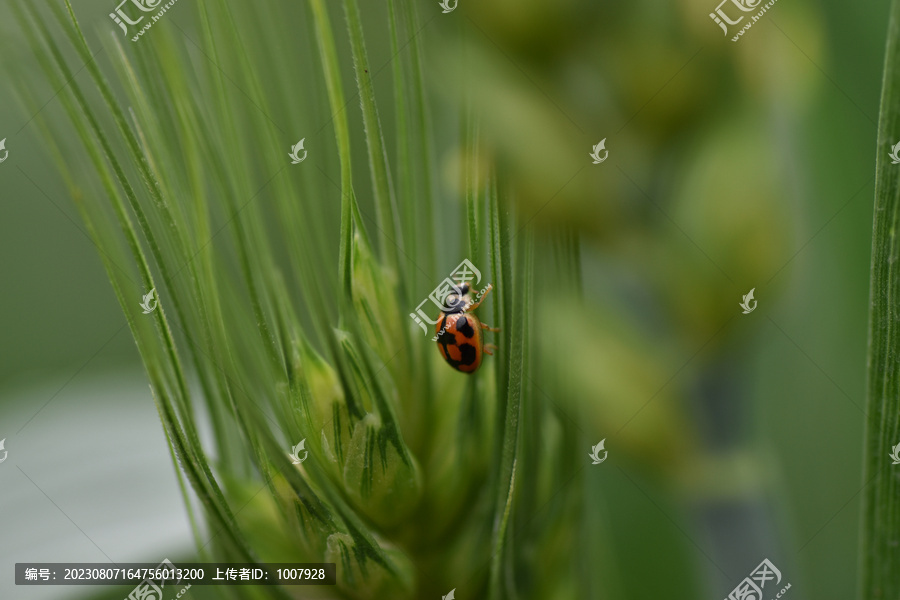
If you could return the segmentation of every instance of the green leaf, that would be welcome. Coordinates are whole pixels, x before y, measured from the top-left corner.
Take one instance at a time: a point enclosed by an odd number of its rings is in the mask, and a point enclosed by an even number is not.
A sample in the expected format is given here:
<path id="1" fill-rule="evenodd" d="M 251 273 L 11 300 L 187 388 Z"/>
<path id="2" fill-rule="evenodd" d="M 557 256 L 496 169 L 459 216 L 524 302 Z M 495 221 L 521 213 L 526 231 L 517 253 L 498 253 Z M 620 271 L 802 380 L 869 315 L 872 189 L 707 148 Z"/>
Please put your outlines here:
<path id="1" fill-rule="evenodd" d="M 900 228 L 900 170 L 887 158 L 891 145 L 900 135 L 900 0 L 894 0 L 890 13 L 876 155 L 876 176 L 871 278 L 867 421 L 865 448 L 865 491 L 861 548 L 861 575 L 860 600 L 900 597 L 900 545 L 896 542 L 900 527 L 900 477 L 890 458 L 892 445 L 900 442 L 900 363 L 896 360 L 900 349 L 900 246 L 897 235 Z"/>
<path id="2" fill-rule="evenodd" d="M 416 219 L 417 207 L 423 201 L 415 195 L 415 171 L 411 149 L 413 140 L 409 124 L 410 114 L 407 74 L 408 69 L 405 55 L 401 55 L 400 35 L 408 32 L 403 14 L 397 10 L 398 0 L 388 0 L 388 18 L 393 59 L 391 63 L 394 82 L 394 94 L 396 109 L 397 179 L 399 183 L 401 230 L 406 249 L 406 260 L 401 263 L 406 275 L 408 296 L 403 299 L 408 302 L 413 302 L 412 291 L 416 289 L 418 271 L 412 258 L 418 251 Z"/>
<path id="3" fill-rule="evenodd" d="M 364 235 L 361 218 L 353 189 L 349 127 L 345 109 L 346 105 L 341 77 L 341 70 L 333 33 L 325 2 L 321 0 L 309 0 L 315 23 L 315 29 L 335 132 L 340 160 L 342 201 L 341 206 L 340 282 L 342 294 L 349 298 L 351 293 L 351 248 L 355 224 Z"/>
<path id="4" fill-rule="evenodd" d="M 481 221 L 481 195 L 483 183 L 481 179 L 480 166 L 480 150 L 479 129 L 470 112 L 466 110 L 464 121 L 464 147 L 468 152 L 465 158 L 466 220 L 468 227 L 468 257 L 477 264 L 481 256 L 479 242 L 479 233 Z"/>
<path id="5" fill-rule="evenodd" d="M 400 228 L 396 221 L 397 215 L 396 201 L 387 161 L 381 125 L 375 99 L 375 93 L 367 54 L 357 0 L 344 0 L 344 7 L 346 12 L 357 82 L 363 113 L 363 121 L 366 135 L 370 168 L 377 212 L 381 257 L 389 268 L 398 279 L 401 290 L 403 289 L 403 272 L 399 267 L 398 253 L 403 251 L 403 242 L 399 235 Z"/>
<path id="6" fill-rule="evenodd" d="M 505 297 L 512 298 L 511 314 L 516 325 L 510 334 L 507 392 L 504 419 L 497 424 L 502 423 L 502 452 L 500 456 L 498 485 L 494 511 L 492 553 L 489 581 L 489 600 L 495 600 L 515 596 L 513 591 L 503 589 L 501 577 L 507 564 L 511 563 L 512 552 L 508 543 L 508 526 L 514 501 L 518 447 L 520 440 L 520 419 L 524 380 L 527 375 L 525 348 L 531 326 L 531 305 L 533 256 L 530 232 L 521 232 L 516 237 L 515 275 L 513 281 L 515 288 Z"/>
<path id="7" fill-rule="evenodd" d="M 403 0 L 407 8 L 406 13 L 410 36 L 409 42 L 413 93 L 411 100 L 414 128 L 418 137 L 418 146 L 416 155 L 422 157 L 416 172 L 421 173 L 420 202 L 420 210 L 417 214 L 417 221 L 422 232 L 421 238 L 432 243 L 425 243 L 424 266 L 428 273 L 434 273 L 436 269 L 436 247 L 440 240 L 436 237 L 435 220 L 435 204 L 436 194 L 433 181 L 432 141 L 434 137 L 431 120 L 428 109 L 422 64 L 424 60 L 423 52 L 419 43 L 419 33 L 426 26 L 419 24 L 416 10 L 417 2 L 413 0 Z"/>

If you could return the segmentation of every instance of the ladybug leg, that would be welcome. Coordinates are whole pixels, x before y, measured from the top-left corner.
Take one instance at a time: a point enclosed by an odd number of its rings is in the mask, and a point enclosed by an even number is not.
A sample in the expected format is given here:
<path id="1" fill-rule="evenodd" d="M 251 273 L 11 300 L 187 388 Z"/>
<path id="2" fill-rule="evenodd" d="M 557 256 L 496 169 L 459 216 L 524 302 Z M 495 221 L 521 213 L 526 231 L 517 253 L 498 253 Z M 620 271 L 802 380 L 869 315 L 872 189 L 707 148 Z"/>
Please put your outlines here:
<path id="1" fill-rule="evenodd" d="M 502 330 L 499 328 L 492 327 L 484 323 L 482 323 L 482 327 L 486 330 L 492 332 L 499 332 Z"/>
<path id="2" fill-rule="evenodd" d="M 493 356 L 493 350 L 499 349 L 496 345 L 492 344 L 487 344 L 483 346 L 483 351 L 487 354 Z"/>
<path id="3" fill-rule="evenodd" d="M 463 312 L 469 312 L 476 309 L 484 300 L 489 293 L 492 289 L 492 284 L 488 284 L 488 285 L 483 295 L 475 302 L 465 308 Z"/>

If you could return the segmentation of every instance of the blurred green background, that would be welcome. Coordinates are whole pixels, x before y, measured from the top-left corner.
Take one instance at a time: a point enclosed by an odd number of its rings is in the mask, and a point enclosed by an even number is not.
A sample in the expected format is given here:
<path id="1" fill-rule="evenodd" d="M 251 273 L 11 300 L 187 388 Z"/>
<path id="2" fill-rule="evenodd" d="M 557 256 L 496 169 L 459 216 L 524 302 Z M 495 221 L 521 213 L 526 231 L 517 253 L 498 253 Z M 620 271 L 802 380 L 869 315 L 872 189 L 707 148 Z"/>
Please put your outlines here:
<path id="1" fill-rule="evenodd" d="M 708 18 L 715 1 L 606 3 L 574 0 L 552 3 L 500 0 L 469 6 L 462 0 L 452 19 L 441 15 L 436 2 L 421 2 L 432 118 L 437 148 L 443 197 L 458 197 L 459 105 L 467 101 L 484 120 L 483 135 L 522 214 L 534 214 L 539 229 L 565 228 L 581 233 L 586 307 L 557 306 L 551 290 L 539 290 L 539 329 L 546 344 L 583 349 L 584 363 L 560 366 L 579 398 L 563 405 L 606 403 L 596 421 L 608 424 L 611 457 L 622 447 L 636 468 L 604 478 L 602 511 L 620 517 L 599 560 L 613 560 L 625 598 L 682 597 L 671 583 L 698 578 L 713 593 L 728 591 L 767 555 L 792 585 L 791 598 L 850 598 L 855 592 L 861 472 L 868 282 L 877 106 L 888 3 L 781 0 L 735 44 Z M 0 165 L 0 251 L 4 292 L 0 301 L 0 433 L 11 453 L 39 429 L 73 418 L 62 398 L 80 404 L 82 419 L 120 400 L 99 403 L 114 379 L 130 392 L 115 396 L 153 413 L 135 347 L 99 261 L 60 182 L 5 77 L 0 82 L 0 138 L 6 137 L 11 159 Z M 372 64 L 387 64 L 391 57 L 383 9 L 363 6 Z M 84 0 L 75 7 L 87 31 L 108 27 L 109 1 Z M 65 559 L 19 555 L 19 540 L 5 538 L 0 585 L 8 585 L 13 561 Z M 0 465 L 0 515 L 9 489 L 28 484 L 10 462 Z M 5 5 L 0 4 L 0 31 L 8 45 L 26 47 Z M 587 152 L 603 137 L 611 156 L 603 165 L 590 165 Z M 438 229 L 445 247 L 463 248 L 462 237 L 453 226 Z M 157 439 L 160 458 L 167 456 L 158 423 L 134 418 Z M 753 287 L 760 307 L 741 316 L 738 302 Z M 662 432 L 653 444 L 635 433 L 642 426 Z M 188 19 L 184 5 L 177 5 L 165 19 Z M 42 405 L 68 386 L 82 390 Z M 161 460 L 160 486 L 174 483 Z M 384 129 L 393 131 L 393 115 L 383 108 Z M 38 92 L 52 110 L 54 89 Z M 29 61 L 26 51 L 0 60 Z M 378 93 L 389 94 L 388 68 Z M 34 451 L 60 452 L 40 442 Z M 673 422 L 688 436 L 670 435 Z M 37 421 L 14 435 L 40 409 Z M 684 453 L 702 460 L 669 460 Z M 172 486 L 171 509 L 181 503 Z M 98 465 L 84 462 L 85 478 Z M 15 598 L 36 597 L 16 588 Z"/>

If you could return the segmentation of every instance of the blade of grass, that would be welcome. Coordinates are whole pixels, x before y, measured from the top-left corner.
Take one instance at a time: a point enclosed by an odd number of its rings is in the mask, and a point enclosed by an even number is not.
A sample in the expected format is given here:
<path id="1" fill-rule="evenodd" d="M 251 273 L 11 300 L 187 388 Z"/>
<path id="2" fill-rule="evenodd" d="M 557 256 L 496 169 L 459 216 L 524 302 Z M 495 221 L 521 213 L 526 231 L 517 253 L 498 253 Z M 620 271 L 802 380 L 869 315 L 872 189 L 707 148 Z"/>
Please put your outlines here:
<path id="1" fill-rule="evenodd" d="M 412 97 L 413 121 L 419 137 L 418 154 L 421 158 L 421 168 L 416 171 L 421 173 L 422 189 L 421 216 L 419 222 L 423 232 L 421 238 L 433 241 L 425 245 L 425 268 L 428 273 L 435 273 L 437 268 L 435 252 L 435 248 L 440 246 L 441 240 L 436 237 L 434 209 L 435 199 L 431 142 L 434 138 L 427 104 L 422 64 L 424 59 L 418 37 L 421 30 L 418 20 L 416 8 L 417 0 L 402 0 L 406 5 L 410 36 L 410 52 L 413 96 Z"/>
<path id="2" fill-rule="evenodd" d="M 497 600 L 514 596 L 513 590 L 504 590 L 502 584 L 504 570 L 511 559 L 512 550 L 508 543 L 508 524 L 513 507 L 518 447 L 520 436 L 521 401 L 523 396 L 523 380 L 526 376 L 525 346 L 530 324 L 531 273 L 533 256 L 530 232 L 523 232 L 516 239 L 515 275 L 514 282 L 516 288 L 512 303 L 512 314 L 517 325 L 511 333 L 511 344 L 509 348 L 509 379 L 507 387 L 508 393 L 503 421 L 502 450 L 500 458 L 499 482 L 494 513 L 492 552 L 489 580 L 489 600 Z"/>
<path id="3" fill-rule="evenodd" d="M 205 201 L 202 167 L 196 157 L 202 155 L 197 146 L 197 139 L 203 139 L 203 135 L 185 135 L 180 132 L 198 132 L 196 125 L 197 119 L 186 113 L 185 103 L 174 103 L 175 114 L 170 113 L 167 102 L 160 102 L 157 94 L 164 93 L 166 98 L 191 96 L 186 89 L 183 71 L 176 60 L 167 61 L 169 68 L 163 73 L 149 68 L 152 64 L 155 68 L 160 63 L 138 60 L 144 81 L 156 81 L 156 86 L 142 86 L 133 64 L 116 36 L 112 38 L 118 60 L 116 65 L 123 81 L 129 82 L 136 109 L 132 114 L 134 127 L 144 149 L 165 147 L 163 140 L 174 140 L 175 145 L 183 149 L 182 154 L 162 153 L 160 167 L 148 153 L 147 158 L 154 175 L 168 197 L 178 197 L 171 183 L 180 171 L 174 164 L 175 156 L 180 157 L 186 168 L 186 178 L 175 185 L 175 189 L 191 189 L 189 196 L 192 200 L 190 229 L 197 233 L 194 239 L 205 240 L 210 238 L 208 213 Z M 212 257 L 209 249 L 204 249 L 188 265 L 191 275 L 188 280 L 193 296 L 188 295 L 186 301 L 191 303 L 192 313 L 199 313 L 197 319 L 205 352 L 216 352 L 222 345 L 212 341 L 214 337 L 211 322 L 219 322 L 220 309 L 217 295 L 205 292 L 212 288 Z M 226 384 L 191 348 L 190 353 L 213 425 L 217 454 L 221 463 L 244 462 L 228 441 L 233 430 L 223 418 L 218 401 Z M 171 57 L 173 50 L 171 40 L 166 39 L 164 43 L 158 43 L 155 47 L 162 55 Z M 188 216 L 179 216 L 179 223 L 185 224 Z M 180 205 L 174 204 L 171 208 L 178 214 Z M 146 131 L 139 124 L 143 122 L 149 124 Z M 161 173 L 169 174 L 169 178 L 162 178 Z M 161 122 L 156 117 L 162 112 Z M 163 106 L 154 110 L 150 106 Z M 181 124 L 180 129 L 173 124 Z"/>
<path id="4" fill-rule="evenodd" d="M 900 171 L 886 159 L 889 149 L 900 132 L 900 0 L 893 0 L 891 8 L 887 40 L 876 157 L 876 180 L 871 275 L 868 374 L 868 414 L 865 448 L 865 480 L 867 484 L 863 507 L 860 558 L 861 567 L 860 600 L 900 597 L 900 545 L 896 542 L 900 528 L 900 479 L 890 457 L 893 445 L 900 444 L 900 363 L 896 362 L 900 348 L 900 308 L 900 264 L 897 231 L 900 226 Z"/>
<path id="5" fill-rule="evenodd" d="M 466 220 L 468 227 L 468 257 L 477 264 L 481 256 L 479 249 L 479 227 L 481 219 L 480 205 L 479 201 L 482 191 L 482 183 L 480 179 L 480 143 L 478 126 L 470 111 L 466 109 L 463 121 L 464 125 L 464 143 L 463 147 L 467 150 L 465 160 Z"/>
<path id="6" fill-rule="evenodd" d="M 404 252 L 404 245 L 400 234 L 401 228 L 398 222 L 398 211 L 385 148 L 383 134 L 377 107 L 358 4 L 356 0 L 344 0 L 344 4 L 363 116 L 363 121 L 367 142 L 370 170 L 374 194 L 379 235 L 380 258 L 396 280 L 400 298 L 406 298 L 405 270 L 400 267 L 400 254 Z M 408 346 L 408 328 L 404 327 L 400 330 Z M 398 315 L 405 316 L 397 302 Z"/>
<path id="7" fill-rule="evenodd" d="M 396 104 L 397 177 L 399 181 L 401 229 L 407 255 L 403 270 L 407 275 L 407 296 L 403 299 L 408 302 L 413 302 L 412 294 L 418 278 L 418 270 L 409 257 L 417 255 L 417 245 L 416 216 L 418 203 L 415 194 L 415 170 L 412 166 L 410 119 L 408 100 L 407 62 L 401 53 L 400 38 L 401 32 L 408 33 L 404 25 L 405 21 L 397 9 L 397 0 L 388 0 L 388 17 L 389 23 L 394 85 L 394 97 Z"/>
<path id="8" fill-rule="evenodd" d="M 167 216 L 169 228 L 178 231 L 170 212 L 166 210 L 159 186 L 152 174 L 135 136 L 128 126 L 123 113 L 91 55 L 85 39 L 79 27 L 70 3 L 66 0 L 69 20 L 66 19 L 57 5 L 51 4 L 56 19 L 67 34 L 84 62 L 92 79 L 110 111 L 149 192 L 162 213 Z M 162 249 L 153 232 L 133 187 L 119 162 L 109 139 L 101 127 L 97 118 L 70 72 L 69 68 L 41 19 L 37 16 L 37 22 L 44 36 L 44 41 L 50 49 L 58 68 L 65 74 L 71 91 L 99 142 L 105 157 L 112 167 L 118 183 L 122 186 L 130 206 L 137 217 L 141 229 L 169 289 L 175 289 Z M 161 305 L 153 314 L 168 354 L 178 392 L 175 396 L 193 449 L 199 450 L 200 444 L 191 412 L 184 369 L 164 310 Z M 123 202 L 116 194 L 111 199 L 134 258 L 140 268 L 142 282 L 146 289 L 155 288 L 149 266 Z M 185 323 L 185 313 L 178 294 L 171 294 L 170 299 L 180 322 Z M 208 473 L 208 480 L 214 481 L 212 474 Z"/>
<path id="9" fill-rule="evenodd" d="M 226 539 L 238 556 L 249 561 L 256 561 L 255 555 L 241 535 L 233 516 L 214 478 L 197 436 L 189 406 L 181 364 L 174 350 L 174 342 L 167 326 L 163 329 L 170 334 L 163 341 L 164 354 L 160 356 L 147 355 L 148 350 L 154 347 L 154 338 L 136 326 L 131 327 L 152 383 L 157 384 L 151 387 L 168 437 L 177 456 L 199 498 L 216 524 L 226 531 Z M 116 178 L 126 191 L 133 189 L 110 151 L 111 146 L 75 82 L 68 76 L 70 92 L 83 113 L 105 157 L 112 165 Z M 145 278 L 149 278 L 149 269 L 118 193 L 109 182 L 107 188 L 120 223 L 122 232 L 128 241 L 132 256 Z M 40 26 L 44 42 L 50 50 L 57 67 L 65 75 L 70 71 L 39 17 L 32 12 L 32 16 Z M 167 368 L 176 372 L 175 399 L 182 411 L 180 420 L 174 409 L 173 399 L 169 391 L 170 386 L 164 374 Z M 102 180 L 113 181 L 104 161 L 95 163 Z M 117 295 L 127 316 L 131 314 L 130 304 L 118 288 Z M 93 140 L 82 129 L 82 139 L 88 147 L 92 146 Z M 110 238 L 110 234 L 106 232 L 96 238 L 101 244 Z M 108 265 L 107 269 L 116 290 L 116 278 Z M 77 126 L 81 121 L 77 116 L 70 115 Z M 152 279 L 145 279 L 144 285 L 152 285 Z M 101 152 L 97 151 L 91 153 L 99 158 Z M 90 217 L 85 222 L 92 228 Z M 160 306 L 156 313 L 163 313 Z"/>
<path id="10" fill-rule="evenodd" d="M 354 222 L 365 236 L 352 184 L 350 137 L 346 113 L 344 109 L 346 103 L 341 78 L 341 70 L 332 28 L 324 0 L 308 0 L 314 18 L 320 56 L 333 120 L 341 167 L 341 223 L 339 265 L 342 296 L 348 298 L 352 295 L 351 251 Z"/>
<path id="11" fill-rule="evenodd" d="M 510 230 L 505 217 L 501 212 L 496 177 L 496 173 L 490 172 L 487 178 L 487 205 L 489 221 L 491 270 L 493 275 L 494 290 L 493 311 L 494 327 L 500 327 L 498 348 L 495 352 L 495 374 L 497 390 L 497 402 L 495 423 L 499 424 L 504 423 L 507 409 L 509 374 L 508 356 L 510 351 L 511 332 L 508 320 L 512 309 L 512 298 L 509 251 L 509 242 Z M 494 456 L 500 456 L 502 451 L 502 436 L 497 435 L 494 441 Z M 499 484 L 497 467 L 493 466 L 490 485 L 495 487 Z"/>
<path id="12" fill-rule="evenodd" d="M 279 340 L 269 321 L 271 310 L 266 310 L 271 304 L 267 296 L 266 287 L 261 279 L 273 270 L 266 236 L 262 234 L 255 205 L 242 199 L 256 196 L 249 185 L 248 178 L 239 176 L 247 171 L 233 164 L 226 170 L 232 185 L 222 196 L 228 201 L 231 214 L 240 216 L 229 219 L 228 224 L 232 231 L 240 267 L 266 353 L 275 372 L 288 370 L 286 357 L 278 353 Z M 227 147 L 239 147 L 238 119 L 226 88 L 223 72 L 219 69 L 210 69 L 217 89 L 215 96 L 223 121 L 220 129 L 225 133 Z M 213 21 L 207 3 L 200 3 L 203 38 L 214 65 L 232 62 L 224 61 L 213 31 Z M 257 119 L 256 131 L 266 131 L 268 124 L 262 122 L 259 111 L 250 111 L 251 116 Z M 255 104 L 261 102 L 256 86 L 251 86 Z M 248 70 L 244 61 L 238 60 L 238 65 Z M 226 23 L 219 26 L 224 29 L 230 23 Z M 274 144 L 263 144 L 263 147 L 270 147 Z M 238 52 L 238 56 L 245 57 L 244 53 Z"/>
<path id="13" fill-rule="evenodd" d="M 344 0 L 344 4 L 361 103 L 363 111 L 363 120 L 367 142 L 370 168 L 377 212 L 381 258 L 395 273 L 402 289 L 403 273 L 399 266 L 398 251 L 402 251 L 403 243 L 398 234 L 396 202 L 385 150 L 382 130 L 376 104 L 374 88 L 372 81 L 357 0 Z"/>
<path id="14" fill-rule="evenodd" d="M 154 315 L 167 355 L 169 367 L 174 374 L 179 419 L 174 419 L 168 426 L 187 436 L 181 452 L 188 451 L 194 465 L 205 477 L 204 492 L 214 495 L 220 518 L 227 519 L 230 514 L 226 501 L 207 461 L 195 424 L 183 366 L 163 306 L 161 302 Z M 163 200 L 162 190 L 134 134 L 130 129 L 107 83 L 90 57 L 89 51 L 71 6 L 66 1 L 70 22 L 54 4 L 54 14 L 76 48 L 82 60 L 89 61 L 88 70 L 94 83 L 114 117 L 119 132 L 126 141 L 134 162 L 138 167 L 145 186 L 171 229 L 178 231 L 177 221 Z M 135 213 L 168 288 L 176 290 L 169 266 L 173 262 L 166 258 L 164 249 L 157 241 L 135 192 L 124 171 L 113 153 L 112 146 L 76 82 L 72 80 L 70 87 L 77 102 L 84 113 Z M 143 273 L 145 290 L 155 287 L 149 271 L 149 267 L 123 202 L 117 193 L 110 196 L 135 260 Z M 169 296 L 177 316 L 177 322 L 186 327 L 188 322 L 187 311 L 180 298 L 180 294 L 174 293 Z M 65 63 L 51 39 L 47 37 L 46 41 L 54 53 L 58 66 L 66 72 Z M 158 400 L 164 405 L 169 399 L 170 393 L 157 386 Z M 176 236 L 178 254 L 185 256 L 183 239 L 179 232 Z M 198 355 L 192 352 L 195 363 L 200 362 Z M 249 551 L 249 546 L 240 541 L 244 549 Z M 125 309 L 125 298 L 120 299 Z"/>

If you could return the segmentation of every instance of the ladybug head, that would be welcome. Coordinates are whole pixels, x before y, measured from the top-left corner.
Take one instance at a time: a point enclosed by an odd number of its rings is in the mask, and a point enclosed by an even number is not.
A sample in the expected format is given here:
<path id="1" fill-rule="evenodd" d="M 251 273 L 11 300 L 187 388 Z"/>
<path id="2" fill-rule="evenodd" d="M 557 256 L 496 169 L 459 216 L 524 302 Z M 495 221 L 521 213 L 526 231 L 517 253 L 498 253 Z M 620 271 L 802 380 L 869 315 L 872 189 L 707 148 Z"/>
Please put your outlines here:
<path id="1" fill-rule="evenodd" d="M 466 306 L 468 302 L 469 285 L 467 283 L 463 283 L 457 288 L 457 291 L 451 292 L 445 299 L 443 312 L 451 314 L 464 312 Z"/>

